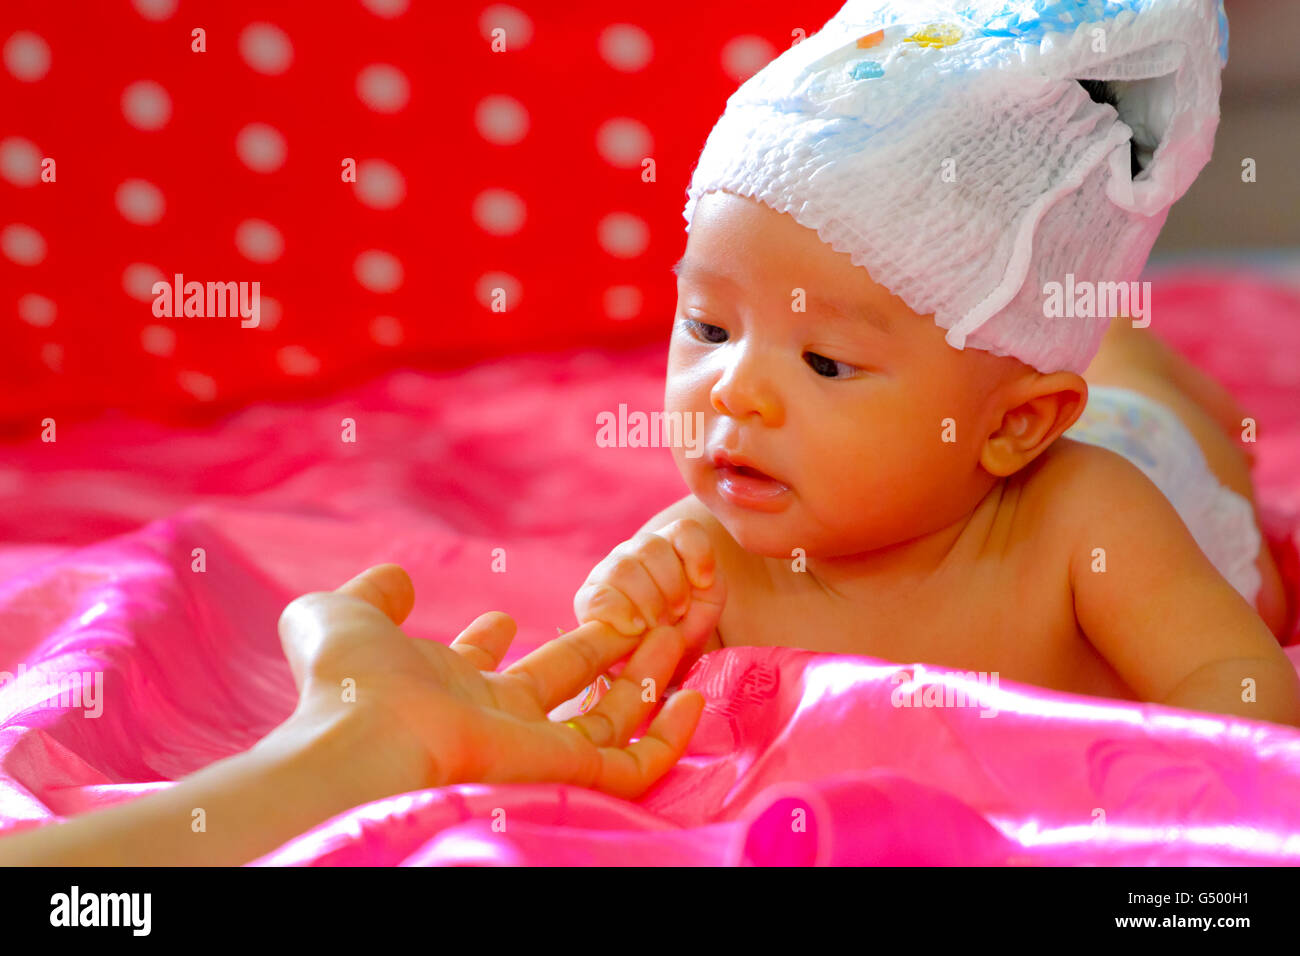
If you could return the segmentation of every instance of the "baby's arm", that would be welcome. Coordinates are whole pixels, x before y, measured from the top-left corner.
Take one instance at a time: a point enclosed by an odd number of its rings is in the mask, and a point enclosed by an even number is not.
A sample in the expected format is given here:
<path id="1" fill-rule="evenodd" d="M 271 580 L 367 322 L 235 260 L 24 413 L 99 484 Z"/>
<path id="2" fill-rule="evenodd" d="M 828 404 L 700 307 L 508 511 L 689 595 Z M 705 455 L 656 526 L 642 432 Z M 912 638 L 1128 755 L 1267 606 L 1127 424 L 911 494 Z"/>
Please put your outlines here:
<path id="1" fill-rule="evenodd" d="M 1073 529 L 1069 571 L 1078 623 L 1095 648 L 1142 699 L 1184 708 L 1300 726 L 1300 681 L 1277 641 L 1251 605 L 1220 574 L 1198 546 L 1171 503 L 1141 471 L 1117 454 L 1090 455 L 1086 466 L 1072 473 L 1061 493 L 1072 503 Z M 1100 571 L 1095 549 L 1104 549 L 1105 571 Z"/>

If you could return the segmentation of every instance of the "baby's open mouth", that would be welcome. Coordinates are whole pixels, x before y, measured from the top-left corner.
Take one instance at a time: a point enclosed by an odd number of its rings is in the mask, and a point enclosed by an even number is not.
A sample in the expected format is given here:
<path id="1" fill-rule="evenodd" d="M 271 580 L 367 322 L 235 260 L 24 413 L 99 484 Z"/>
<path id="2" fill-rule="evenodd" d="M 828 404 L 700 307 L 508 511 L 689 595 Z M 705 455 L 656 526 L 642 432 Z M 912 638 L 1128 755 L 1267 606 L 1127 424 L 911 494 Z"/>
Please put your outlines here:
<path id="1" fill-rule="evenodd" d="M 781 506 L 780 499 L 790 491 L 789 486 L 746 461 L 731 456 L 724 452 L 718 451 L 713 454 L 712 461 L 716 470 L 717 489 L 721 497 L 730 503 L 741 507 L 766 511 L 775 510 Z"/>

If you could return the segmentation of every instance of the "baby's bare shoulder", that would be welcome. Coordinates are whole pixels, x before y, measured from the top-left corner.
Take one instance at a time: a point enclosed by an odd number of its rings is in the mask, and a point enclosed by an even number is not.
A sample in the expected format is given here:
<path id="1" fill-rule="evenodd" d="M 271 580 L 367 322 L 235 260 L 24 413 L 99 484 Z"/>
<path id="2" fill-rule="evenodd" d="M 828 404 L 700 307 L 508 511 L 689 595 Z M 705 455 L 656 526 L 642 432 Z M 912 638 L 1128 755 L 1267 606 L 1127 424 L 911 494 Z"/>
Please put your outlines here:
<path id="1" fill-rule="evenodd" d="M 1088 530 L 1116 504 L 1156 498 L 1164 501 L 1164 496 L 1138 467 L 1121 455 L 1108 449 L 1064 438 L 1059 440 L 1024 472 L 1021 506 L 1030 526 L 1062 542 Z"/>
<path id="2" fill-rule="evenodd" d="M 1068 549 L 1069 580 L 1077 625 L 1091 645 L 1139 699 L 1253 717 L 1295 724 L 1298 704 L 1294 673 L 1264 622 L 1203 553 L 1171 502 L 1137 466 L 1116 452 L 1072 442 L 1058 459 L 1045 462 L 1041 498 L 1053 500 L 1060 547 Z M 1286 686 L 1274 690 L 1260 707 L 1239 708 L 1240 681 L 1257 671 L 1280 675 Z"/>

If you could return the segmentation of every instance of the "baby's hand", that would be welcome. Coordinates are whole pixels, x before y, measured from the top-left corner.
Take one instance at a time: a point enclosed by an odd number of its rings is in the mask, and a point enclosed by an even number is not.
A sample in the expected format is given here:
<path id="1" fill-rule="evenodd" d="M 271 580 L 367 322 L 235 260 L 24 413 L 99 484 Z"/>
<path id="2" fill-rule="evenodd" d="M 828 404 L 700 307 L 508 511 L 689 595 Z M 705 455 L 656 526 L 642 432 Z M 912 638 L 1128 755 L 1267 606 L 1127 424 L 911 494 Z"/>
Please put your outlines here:
<path id="1" fill-rule="evenodd" d="M 680 519 L 653 533 L 643 532 L 613 549 L 592 571 L 574 598 L 574 611 L 580 624 L 599 620 L 625 636 L 635 636 L 659 624 L 676 625 L 682 633 L 688 653 L 699 650 L 715 632 L 725 604 L 726 588 L 711 542 L 702 525 L 691 519 Z"/>

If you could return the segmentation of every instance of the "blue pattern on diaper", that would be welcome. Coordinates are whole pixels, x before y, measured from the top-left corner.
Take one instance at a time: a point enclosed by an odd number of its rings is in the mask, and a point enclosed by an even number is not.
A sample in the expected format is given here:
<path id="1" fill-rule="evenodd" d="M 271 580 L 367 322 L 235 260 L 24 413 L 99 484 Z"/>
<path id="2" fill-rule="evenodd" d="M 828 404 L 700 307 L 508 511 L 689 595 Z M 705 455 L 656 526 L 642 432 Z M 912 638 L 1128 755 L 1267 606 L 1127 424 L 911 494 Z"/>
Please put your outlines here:
<path id="1" fill-rule="evenodd" d="M 1111 18 L 1126 10 L 1136 13 L 1146 8 L 1151 0 L 1052 0 L 1045 2 L 1039 0 L 1032 4 L 1008 2 L 986 20 L 982 30 L 977 29 L 973 34 L 1005 37 L 1011 36 L 1039 42 L 1047 32 L 1073 32 L 1080 23 Z M 977 19 L 978 9 L 969 7 L 958 12 L 971 19 Z"/>
<path id="2" fill-rule="evenodd" d="M 905 39 L 924 46 L 944 47 L 980 37 L 990 37 L 1039 44 L 1048 33 L 1073 33 L 1083 24 L 1105 22 L 1126 11 L 1139 14 L 1163 0 L 1017 0 L 1008 0 L 990 14 L 984 4 L 954 7 L 952 14 L 961 24 L 946 23 L 941 20 L 934 25 L 950 32 L 951 36 L 927 36 L 924 30 Z M 850 72 L 854 81 L 884 76 L 884 66 L 874 59 L 857 62 Z M 1228 51 L 1228 24 L 1222 0 L 1218 0 L 1217 11 L 1221 41 L 1219 51 L 1221 64 L 1226 66 Z"/>
<path id="3" fill-rule="evenodd" d="M 1034 0 L 1030 2 L 1010 0 L 984 20 L 982 27 L 975 28 L 968 35 L 1023 39 L 1039 43 L 1048 32 L 1073 32 L 1082 22 L 1095 22 L 1113 17 L 1126 10 L 1136 14 L 1151 7 L 1155 0 Z M 1220 35 L 1220 61 L 1226 65 L 1228 53 L 1228 24 L 1222 0 L 1218 1 L 1217 7 Z M 969 21 L 978 22 L 982 19 L 980 7 L 968 6 L 954 11 Z"/>

